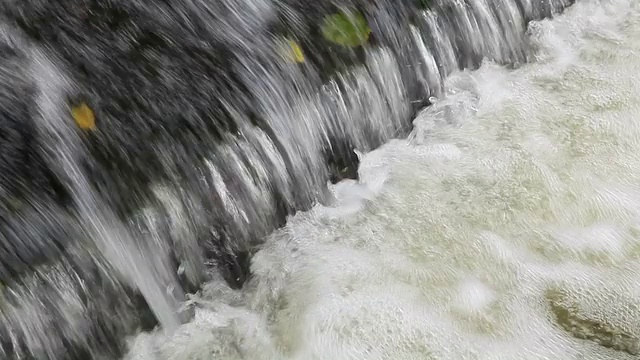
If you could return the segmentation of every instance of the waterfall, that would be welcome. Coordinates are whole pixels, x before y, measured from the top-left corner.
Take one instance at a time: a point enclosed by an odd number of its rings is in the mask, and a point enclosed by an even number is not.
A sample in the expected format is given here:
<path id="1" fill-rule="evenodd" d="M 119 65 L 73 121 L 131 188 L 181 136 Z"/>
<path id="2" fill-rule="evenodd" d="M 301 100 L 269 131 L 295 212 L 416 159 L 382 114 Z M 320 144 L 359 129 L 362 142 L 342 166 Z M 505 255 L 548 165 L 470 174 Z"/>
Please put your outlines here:
<path id="1" fill-rule="evenodd" d="M 147 305 L 164 330 L 172 331 L 185 319 L 180 307 L 185 293 L 196 288 L 205 280 L 222 276 L 234 287 L 240 287 L 249 275 L 246 264 L 265 236 L 284 224 L 288 215 L 331 200 L 326 183 L 356 176 L 359 153 L 366 153 L 393 139 L 408 136 L 415 113 L 443 96 L 445 77 L 459 69 L 476 69 L 485 59 L 513 68 L 530 60 L 532 50 L 526 35 L 528 21 L 555 15 L 571 4 L 571 0 L 473 0 L 308 2 L 293 0 L 203 0 L 150 2 L 3 0 L 0 6 L 0 40 L 4 52 L 0 59 L 0 255 L 0 356 L 10 359 L 100 358 L 99 354 L 122 354 L 124 337 L 143 324 Z M 329 43 L 318 34 L 317 25 L 328 13 L 361 11 L 372 31 L 370 43 L 350 50 Z M 70 101 L 86 101 L 97 114 L 96 130 L 76 130 L 69 114 Z M 305 59 L 300 63 L 288 60 L 282 52 L 295 37 Z"/>

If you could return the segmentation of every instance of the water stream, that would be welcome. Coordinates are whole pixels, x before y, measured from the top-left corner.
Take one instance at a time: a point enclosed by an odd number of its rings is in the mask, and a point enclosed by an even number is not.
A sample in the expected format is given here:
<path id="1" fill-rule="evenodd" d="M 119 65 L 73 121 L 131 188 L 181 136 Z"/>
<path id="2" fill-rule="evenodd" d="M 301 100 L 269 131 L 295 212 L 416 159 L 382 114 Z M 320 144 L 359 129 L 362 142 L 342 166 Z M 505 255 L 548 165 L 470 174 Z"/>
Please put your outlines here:
<path id="1" fill-rule="evenodd" d="M 457 72 L 446 80 L 445 95 L 415 118 L 415 128 L 407 140 L 394 140 L 362 157 L 359 182 L 347 180 L 331 187 L 339 202 L 332 206 L 319 205 L 288 220 L 286 227 L 271 235 L 252 261 L 253 278 L 244 292 L 231 291 L 218 282 L 209 283 L 192 301 L 197 307 L 195 319 L 169 338 L 145 333 L 135 338 L 129 359 L 635 359 L 640 352 L 639 267 L 640 126 L 637 121 L 640 108 L 640 6 L 632 0 L 582 1 L 553 20 L 532 23 L 528 33 L 536 51 L 536 62 L 511 70 L 487 60 L 478 71 Z"/>
<path id="2" fill-rule="evenodd" d="M 580 0 L 514 0 L 431 1 L 425 10 L 408 1 L 340 2 L 340 6 L 362 6 L 376 41 L 356 51 L 337 51 L 337 64 L 322 57 L 323 46 L 308 28 L 310 19 L 334 8 L 294 1 L 249 0 L 106 3 L 64 1 L 58 6 L 35 0 L 20 2 L 5 0 L 0 7 L 0 40 L 5 51 L 0 62 L 0 196 L 0 357 L 11 359 L 97 359 L 160 360 L 259 359 L 633 359 L 640 354 L 640 316 L 637 310 L 640 245 L 640 127 L 635 123 L 640 105 L 640 6 L 632 0 Z M 68 98 L 83 97 L 97 111 L 97 131 L 79 132 L 67 114 Z M 282 21 L 297 35 L 307 60 L 301 64 L 286 61 L 287 38 L 272 25 Z M 30 161 L 41 161 L 51 174 L 34 166 L 24 170 L 18 158 L 34 136 Z M 155 329 L 141 329 L 140 300 L 158 322 Z M 245 253 L 250 257 L 250 275 L 242 271 Z M 358 180 L 343 178 L 357 165 Z"/>

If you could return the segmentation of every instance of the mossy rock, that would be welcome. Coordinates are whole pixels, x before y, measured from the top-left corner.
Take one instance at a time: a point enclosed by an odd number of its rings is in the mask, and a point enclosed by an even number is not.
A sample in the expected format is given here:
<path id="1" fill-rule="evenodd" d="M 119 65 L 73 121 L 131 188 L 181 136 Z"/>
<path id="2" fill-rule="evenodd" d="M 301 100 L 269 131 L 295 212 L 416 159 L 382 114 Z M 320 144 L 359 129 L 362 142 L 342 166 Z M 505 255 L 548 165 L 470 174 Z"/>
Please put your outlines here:
<path id="1" fill-rule="evenodd" d="M 340 12 L 328 16 L 324 18 L 320 27 L 322 35 L 325 39 L 333 43 L 348 47 L 357 47 L 365 44 L 368 40 L 371 33 L 371 30 L 366 20 L 362 14 L 353 12 Z"/>

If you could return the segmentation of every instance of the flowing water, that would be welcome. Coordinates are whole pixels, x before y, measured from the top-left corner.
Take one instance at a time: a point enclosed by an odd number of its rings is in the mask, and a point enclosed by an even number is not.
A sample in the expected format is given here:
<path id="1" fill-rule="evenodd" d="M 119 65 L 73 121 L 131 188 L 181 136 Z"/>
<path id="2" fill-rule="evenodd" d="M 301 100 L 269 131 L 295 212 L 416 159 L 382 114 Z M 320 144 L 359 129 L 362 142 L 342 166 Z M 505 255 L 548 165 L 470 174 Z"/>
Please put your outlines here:
<path id="1" fill-rule="evenodd" d="M 446 81 L 444 94 L 414 119 L 415 128 L 407 140 L 394 140 L 362 157 L 359 182 L 346 180 L 331 187 L 338 202 L 330 206 L 318 205 L 289 219 L 285 227 L 271 235 L 252 261 L 253 277 L 243 291 L 232 291 L 220 282 L 211 282 L 189 302 L 197 308 L 195 318 L 172 335 L 142 334 L 133 339 L 129 359 L 505 359 L 634 359 L 640 352 L 640 167 L 640 5 L 633 0 L 580 1 L 557 18 L 532 23 L 527 34 L 535 49 L 535 61 L 512 70 L 487 61 L 476 71 L 455 72 Z"/>
<path id="2" fill-rule="evenodd" d="M 305 8 L 295 1 L 187 1 L 181 4 L 132 2 L 125 10 L 141 15 L 133 28 L 111 36 L 106 51 L 91 31 L 31 41 L 7 19 L 46 10 L 45 1 L 6 2 L 0 8 L 0 42 L 8 50 L 0 60 L 0 122 L 19 113 L 24 99 L 31 99 L 41 155 L 71 197 L 72 211 L 33 191 L 18 210 L 0 210 L 0 357 L 15 359 L 112 359 L 115 355 L 101 347 L 136 328 L 130 291 L 141 293 L 162 328 L 129 337 L 129 360 L 289 359 L 630 359 L 640 355 L 640 261 L 640 127 L 635 123 L 640 105 L 640 6 L 633 0 L 582 0 L 550 19 L 573 2 L 566 0 L 500 0 L 430 1 L 430 10 L 417 10 L 400 1 L 368 2 L 367 18 L 378 43 L 363 48 L 358 61 L 327 80 L 317 63 L 293 64 L 282 59 L 287 40 L 270 32 L 269 24 L 284 13 L 291 26 L 304 28 Z M 154 104 L 143 111 L 132 107 L 130 118 L 112 109 L 99 113 L 98 134 L 88 142 L 65 115 L 67 94 L 87 93 L 104 104 L 122 90 L 109 67 L 136 31 L 148 27 L 168 37 L 175 36 L 197 49 L 213 39 L 232 49 L 233 75 L 221 74 L 188 57 L 147 51 L 145 61 L 157 62 L 160 81 L 125 95 Z M 125 173 L 92 173 L 86 169 L 92 144 L 102 145 L 115 138 L 132 167 L 152 179 L 141 196 Z M 326 153 L 347 157 L 353 147 L 360 157 L 359 178 L 327 186 Z M 239 291 L 221 274 L 226 260 L 239 267 L 232 254 L 259 246 L 251 260 L 251 277 Z M 1 168 L 20 167 L 12 147 L 19 137 L 3 121 L 0 137 Z M 62 26 L 72 28 L 90 15 L 70 1 L 45 11 L 65 11 Z M 209 124 L 228 130 L 214 136 L 179 133 L 176 129 Z M 85 80 L 65 57 L 90 59 L 95 79 Z M 176 272 L 193 284 L 207 279 L 199 293 L 186 296 Z M 12 182 L 12 172 L 0 173 L 0 198 L 5 202 Z M 153 159 L 138 155 L 146 144 L 153 150 Z M 120 197 L 127 201 L 127 217 L 120 216 Z M 289 217 L 283 228 L 274 231 L 294 209 L 306 210 Z M 194 318 L 181 325 L 181 310 Z M 121 82 L 141 75 L 132 70 Z M 161 122 L 174 116 L 184 123 Z M 93 180 L 114 177 L 97 186 Z"/>

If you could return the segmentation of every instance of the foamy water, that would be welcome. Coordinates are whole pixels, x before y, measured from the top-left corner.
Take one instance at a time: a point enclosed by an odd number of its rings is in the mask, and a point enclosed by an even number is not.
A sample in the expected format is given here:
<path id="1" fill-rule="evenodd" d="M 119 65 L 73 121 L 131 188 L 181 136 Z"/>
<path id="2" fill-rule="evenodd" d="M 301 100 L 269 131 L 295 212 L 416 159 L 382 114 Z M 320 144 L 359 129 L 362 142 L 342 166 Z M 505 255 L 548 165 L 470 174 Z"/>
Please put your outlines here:
<path id="1" fill-rule="evenodd" d="M 185 306 L 196 307 L 196 318 L 168 338 L 160 333 L 142 334 L 131 340 L 130 360 L 281 359 L 301 360 L 384 359 L 582 359 L 635 359 L 640 349 L 640 122 L 640 4 L 634 0 L 582 1 L 554 19 L 530 24 L 530 38 L 537 48 L 537 61 L 512 71 L 487 62 L 479 71 L 453 74 L 446 82 L 447 95 L 417 117 L 412 135 L 406 140 L 396 140 L 362 157 L 359 183 L 346 181 L 331 187 L 337 197 L 334 206 L 317 206 L 288 220 L 287 227 L 273 234 L 252 261 L 253 278 L 243 291 L 233 291 L 221 282 L 211 282 Z"/>

